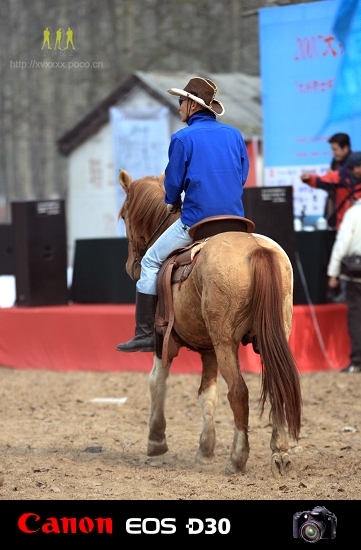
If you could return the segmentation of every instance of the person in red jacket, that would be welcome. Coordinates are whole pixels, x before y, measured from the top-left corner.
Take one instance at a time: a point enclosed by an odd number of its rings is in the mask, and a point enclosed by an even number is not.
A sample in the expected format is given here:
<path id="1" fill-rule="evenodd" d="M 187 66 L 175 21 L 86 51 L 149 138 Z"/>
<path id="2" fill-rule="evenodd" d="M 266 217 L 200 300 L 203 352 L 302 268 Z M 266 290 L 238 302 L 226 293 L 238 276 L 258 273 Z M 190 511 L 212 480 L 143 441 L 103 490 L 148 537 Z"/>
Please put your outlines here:
<path id="1" fill-rule="evenodd" d="M 344 214 L 357 198 L 361 198 L 361 178 L 358 178 L 353 171 L 353 166 L 361 166 L 361 152 L 352 152 L 349 156 L 345 165 L 338 170 L 333 170 L 322 176 L 311 174 L 306 172 L 302 173 L 300 177 L 302 181 L 311 187 L 322 189 L 326 191 L 330 191 L 334 190 L 335 194 L 336 212 L 336 221 L 335 228 L 338 230 Z"/>
<path id="2" fill-rule="evenodd" d="M 349 135 L 345 133 L 337 133 L 328 138 L 328 143 L 330 144 L 333 156 L 330 166 L 328 171 L 338 170 L 346 164 L 349 156 L 352 152 L 351 145 L 351 140 Z M 329 220 L 336 217 L 334 214 L 336 208 L 335 203 L 335 190 L 328 190 L 328 196 L 325 203 L 324 216 L 329 222 L 330 227 L 335 228 Z"/>
<path id="3" fill-rule="evenodd" d="M 347 161 L 349 156 L 352 152 L 351 147 L 351 141 L 349 135 L 344 133 L 336 133 L 328 139 L 328 143 L 330 144 L 333 155 L 332 162 L 331 160 L 330 170 L 336 170 L 341 168 Z"/>

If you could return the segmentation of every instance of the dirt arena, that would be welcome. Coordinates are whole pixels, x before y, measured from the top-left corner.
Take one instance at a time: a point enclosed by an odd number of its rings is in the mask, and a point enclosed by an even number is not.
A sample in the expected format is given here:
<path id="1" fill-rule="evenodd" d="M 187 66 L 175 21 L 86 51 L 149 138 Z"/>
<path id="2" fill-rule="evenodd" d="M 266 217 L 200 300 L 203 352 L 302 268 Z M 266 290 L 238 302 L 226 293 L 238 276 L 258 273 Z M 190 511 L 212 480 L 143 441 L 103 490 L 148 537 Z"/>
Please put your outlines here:
<path id="1" fill-rule="evenodd" d="M 269 446 L 271 433 L 267 411 L 261 420 L 258 407 L 260 377 L 256 374 L 245 373 L 244 377 L 250 391 L 250 420 L 249 427 L 250 455 L 245 474 L 229 477 L 223 474 L 233 435 L 233 421 L 226 395 L 226 384 L 219 379 L 220 398 L 216 413 L 217 441 L 215 462 L 202 467 L 194 463 L 202 421 L 197 395 L 200 375 L 170 374 L 166 411 L 169 452 L 161 457 L 151 459 L 146 457 L 149 408 L 148 373 L 59 372 L 39 370 L 18 370 L 2 367 L 0 374 L 0 500 L 9 500 L 244 500 L 359 500 L 361 492 L 361 375 L 330 372 L 301 374 L 303 394 L 303 418 L 300 441 L 289 441 L 294 468 L 291 478 L 275 480 L 271 475 Z M 127 398 L 121 403 L 92 402 L 93 398 Z"/>

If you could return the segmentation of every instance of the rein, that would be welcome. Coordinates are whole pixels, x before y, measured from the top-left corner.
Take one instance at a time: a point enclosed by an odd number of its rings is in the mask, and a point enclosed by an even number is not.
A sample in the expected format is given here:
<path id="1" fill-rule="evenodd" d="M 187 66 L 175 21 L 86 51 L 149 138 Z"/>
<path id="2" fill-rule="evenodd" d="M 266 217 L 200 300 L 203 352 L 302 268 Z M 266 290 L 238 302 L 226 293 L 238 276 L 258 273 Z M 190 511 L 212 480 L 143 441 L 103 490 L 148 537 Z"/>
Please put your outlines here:
<path id="1" fill-rule="evenodd" d="M 167 221 L 171 215 L 172 213 L 173 212 L 168 212 L 167 216 L 166 216 L 156 229 L 148 240 L 143 247 L 138 250 L 138 246 L 136 244 L 136 252 L 137 254 L 133 262 L 132 267 L 132 279 L 135 280 L 135 269 L 137 265 L 141 265 L 141 260 L 147 251 L 149 247 L 149 245 L 153 239 L 159 232 L 162 227 Z"/>

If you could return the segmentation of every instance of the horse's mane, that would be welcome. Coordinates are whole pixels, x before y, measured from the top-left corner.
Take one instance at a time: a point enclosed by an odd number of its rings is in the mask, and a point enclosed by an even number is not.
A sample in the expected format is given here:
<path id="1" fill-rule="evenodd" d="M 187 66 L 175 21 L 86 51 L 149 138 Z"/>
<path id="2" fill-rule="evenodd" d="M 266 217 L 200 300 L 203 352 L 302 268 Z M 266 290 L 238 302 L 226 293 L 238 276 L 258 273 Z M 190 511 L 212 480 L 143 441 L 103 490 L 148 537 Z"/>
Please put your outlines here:
<path id="1" fill-rule="evenodd" d="M 152 176 L 147 176 L 133 182 L 129 187 L 127 204 L 124 203 L 119 215 L 122 216 L 124 207 L 128 209 L 128 216 L 134 235 L 146 237 L 147 234 L 151 234 L 165 218 L 166 212 L 166 205 L 164 201 L 165 191 L 160 181 Z"/>

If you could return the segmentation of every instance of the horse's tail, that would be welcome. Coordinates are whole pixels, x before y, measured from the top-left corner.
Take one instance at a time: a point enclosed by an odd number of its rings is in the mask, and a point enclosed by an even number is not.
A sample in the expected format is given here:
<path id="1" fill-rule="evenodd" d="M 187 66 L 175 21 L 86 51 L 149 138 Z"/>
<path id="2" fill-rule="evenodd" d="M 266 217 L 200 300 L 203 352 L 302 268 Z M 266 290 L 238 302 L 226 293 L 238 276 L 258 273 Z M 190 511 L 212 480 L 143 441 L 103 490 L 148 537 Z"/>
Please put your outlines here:
<path id="1" fill-rule="evenodd" d="M 251 277 L 251 313 L 262 365 L 262 385 L 260 402 L 262 415 L 267 397 L 269 398 L 271 408 L 270 415 L 276 425 L 285 426 L 287 420 L 289 435 L 298 440 L 301 424 L 301 413 L 302 403 L 299 377 L 294 358 L 288 343 L 284 325 L 283 302 L 283 287 L 281 269 L 276 252 L 266 247 L 257 247 L 252 251 L 250 263 Z"/>

